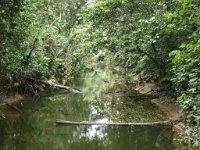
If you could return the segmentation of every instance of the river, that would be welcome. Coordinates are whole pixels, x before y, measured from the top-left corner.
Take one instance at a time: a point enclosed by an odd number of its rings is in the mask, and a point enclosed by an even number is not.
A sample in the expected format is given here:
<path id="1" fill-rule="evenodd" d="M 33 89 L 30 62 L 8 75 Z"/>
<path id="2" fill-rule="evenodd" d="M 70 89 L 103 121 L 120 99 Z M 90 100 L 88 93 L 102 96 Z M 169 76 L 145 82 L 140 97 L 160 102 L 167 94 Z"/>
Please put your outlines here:
<path id="1" fill-rule="evenodd" d="M 26 98 L 16 104 L 16 107 L 21 110 L 21 113 L 9 107 L 5 107 L 2 111 L 4 114 L 5 118 L 0 120 L 0 150 L 170 150 L 175 149 L 173 142 L 173 133 L 170 129 L 162 127 L 132 126 L 99 126 L 95 125 L 73 126 L 59 126 L 55 124 L 55 119 L 62 119 L 74 121 L 87 121 L 110 122 L 135 122 L 158 121 L 167 119 L 165 113 L 160 110 L 148 100 L 137 99 L 130 96 L 122 96 L 113 94 L 109 94 L 107 84 L 111 87 L 111 83 L 105 83 L 105 80 L 112 80 L 120 77 L 119 76 L 115 76 L 111 73 L 106 73 L 101 70 L 95 70 L 95 72 L 91 72 L 78 81 L 74 83 L 74 86 L 82 90 L 83 94 L 70 94 L 65 92 L 67 91 L 51 89 L 41 93 L 38 99 Z M 114 87 L 113 89 L 118 89 L 118 87 Z"/>

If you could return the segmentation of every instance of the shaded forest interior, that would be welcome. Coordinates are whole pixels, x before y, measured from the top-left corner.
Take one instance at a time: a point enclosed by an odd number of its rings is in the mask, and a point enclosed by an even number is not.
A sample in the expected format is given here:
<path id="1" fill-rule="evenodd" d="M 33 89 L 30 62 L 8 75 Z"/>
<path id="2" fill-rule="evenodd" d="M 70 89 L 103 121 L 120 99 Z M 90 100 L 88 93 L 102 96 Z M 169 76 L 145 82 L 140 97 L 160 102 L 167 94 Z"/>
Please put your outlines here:
<path id="1" fill-rule="evenodd" d="M 136 76 L 138 77 L 138 82 L 143 82 L 154 81 L 160 89 L 165 91 L 174 97 L 176 102 L 183 108 L 185 115 L 186 132 L 183 136 L 183 140 L 191 149 L 200 148 L 200 41 L 200 1 L 196 0 L 134 0 L 67 0 L 45 0 L 41 1 L 35 0 L 9 0 L 11 1 L 0 0 L 0 87 L 1 85 L 0 93 L 14 91 L 26 95 L 35 95 L 39 91 L 45 89 L 46 85 L 51 85 L 70 90 L 78 93 L 79 91 L 70 87 L 73 80 L 76 80 L 77 76 L 86 71 L 93 69 L 92 65 L 100 62 L 104 62 L 114 66 L 118 66 L 118 70 L 122 73 L 123 77 L 131 79 Z M 33 80 L 42 81 L 37 82 Z"/>

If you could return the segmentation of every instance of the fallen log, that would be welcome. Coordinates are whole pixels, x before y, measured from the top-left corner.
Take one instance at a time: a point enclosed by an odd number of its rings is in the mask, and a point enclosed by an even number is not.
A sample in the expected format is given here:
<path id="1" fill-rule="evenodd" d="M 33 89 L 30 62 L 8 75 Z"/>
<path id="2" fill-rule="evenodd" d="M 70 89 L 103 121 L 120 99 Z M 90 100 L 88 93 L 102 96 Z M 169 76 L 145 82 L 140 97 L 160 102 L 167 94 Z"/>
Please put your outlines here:
<path id="1" fill-rule="evenodd" d="M 50 83 L 46 81 L 37 80 L 35 79 L 30 79 L 36 82 L 42 83 L 47 85 L 62 89 L 64 89 L 72 93 L 81 93 L 81 91 L 77 89 L 67 86 L 62 85 L 60 84 L 54 83 Z"/>
<path id="2" fill-rule="evenodd" d="M 77 89 L 72 88 L 72 87 L 62 85 L 54 83 L 49 84 L 48 82 L 46 83 L 45 81 L 45 83 L 55 87 L 57 88 L 64 89 L 72 93 L 81 93 L 81 91 Z M 44 84 L 44 81 L 43 82 Z"/>
<path id="3" fill-rule="evenodd" d="M 170 120 L 164 121 L 152 122 L 136 123 L 106 123 L 98 122 L 84 121 L 80 122 L 70 121 L 57 119 L 56 122 L 56 124 L 60 125 L 64 124 L 62 125 L 104 125 L 108 126 L 110 125 L 125 126 L 162 126 L 171 127 L 175 124 L 176 124 L 178 120 Z"/>

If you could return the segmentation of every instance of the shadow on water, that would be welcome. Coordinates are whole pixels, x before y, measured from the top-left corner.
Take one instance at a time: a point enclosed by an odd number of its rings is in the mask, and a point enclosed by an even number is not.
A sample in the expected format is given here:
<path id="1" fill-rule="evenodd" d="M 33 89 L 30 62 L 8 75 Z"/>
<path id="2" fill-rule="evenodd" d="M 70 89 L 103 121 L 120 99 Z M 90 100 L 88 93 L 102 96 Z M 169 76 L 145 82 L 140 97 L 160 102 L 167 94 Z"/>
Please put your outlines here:
<path id="1" fill-rule="evenodd" d="M 3 111 L 6 118 L 0 120 L 0 150 L 9 150 L 13 149 L 20 150 L 42 150 L 46 149 L 51 150 L 161 150 L 169 150 L 174 149 L 171 129 L 169 129 L 158 127 L 128 126 L 124 127 L 116 126 L 99 126 L 95 125 L 87 126 L 55 126 L 55 119 L 63 119 L 77 121 L 89 120 L 103 122 L 134 122 L 164 120 L 165 116 L 162 112 L 156 109 L 156 107 L 145 100 L 136 100 L 129 97 L 122 97 L 105 95 L 103 91 L 105 90 L 104 80 L 116 78 L 118 76 L 112 76 L 111 72 L 107 74 L 101 70 L 99 72 L 87 75 L 87 80 L 76 85 L 78 85 L 84 93 L 79 95 L 67 94 L 63 91 L 53 90 L 42 93 L 40 99 L 36 100 L 30 99 L 25 99 L 16 106 L 24 112 L 21 114 L 9 108 L 5 108 Z"/>

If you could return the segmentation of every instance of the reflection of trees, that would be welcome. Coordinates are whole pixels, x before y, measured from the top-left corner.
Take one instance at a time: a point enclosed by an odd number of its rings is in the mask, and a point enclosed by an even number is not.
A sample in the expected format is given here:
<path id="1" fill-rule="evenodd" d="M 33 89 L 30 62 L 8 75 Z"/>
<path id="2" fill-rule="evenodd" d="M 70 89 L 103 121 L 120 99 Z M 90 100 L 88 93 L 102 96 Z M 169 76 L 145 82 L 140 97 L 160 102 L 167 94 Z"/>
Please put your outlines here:
<path id="1" fill-rule="evenodd" d="M 87 127 L 86 126 L 84 127 L 76 129 L 79 131 L 74 133 L 73 135 L 74 141 L 70 139 L 70 145 L 73 146 L 68 148 L 80 149 L 78 148 L 85 149 L 91 149 L 100 150 L 104 149 L 113 150 L 120 150 L 124 149 L 129 150 L 135 149 L 142 150 L 150 149 L 149 148 L 151 145 L 151 149 L 173 149 L 169 141 L 162 142 L 158 139 L 162 139 L 164 138 L 162 134 L 163 129 L 160 129 L 152 127 L 118 127 L 114 126 L 112 127 L 100 126 L 96 128 L 96 132 L 96 136 L 91 137 L 89 132 L 91 132 L 91 126 Z M 76 135 L 80 133 L 82 134 L 78 135 Z"/>
<path id="2" fill-rule="evenodd" d="M 65 149 L 66 145 L 65 144 L 65 139 L 66 141 L 71 133 L 72 136 L 74 129 L 72 128 L 58 128 L 54 125 L 55 119 L 60 118 L 66 118 L 72 120 L 86 120 L 87 116 L 89 115 L 88 104 L 82 102 L 81 95 L 76 95 L 72 96 L 68 95 L 61 95 L 63 96 L 56 95 L 55 97 L 49 100 L 47 98 L 43 99 L 42 98 L 38 101 L 25 101 L 23 111 L 24 113 L 11 120 L 6 121 L 1 124 L 2 125 L 1 136 L 4 140 L 1 140 L 0 145 L 0 149 L 7 148 L 8 149 L 12 149 L 16 147 L 21 150 L 27 149 L 28 150 L 40 150 L 47 149 L 51 150 L 58 149 Z"/>
<path id="3" fill-rule="evenodd" d="M 116 78 L 116 76 L 112 74 L 112 73 L 108 68 L 104 68 L 104 70 L 103 71 L 101 67 L 96 66 L 93 72 L 87 72 L 84 78 L 85 80 L 83 81 L 82 90 L 84 94 L 84 100 L 90 102 L 98 100 L 96 99 L 102 96 L 101 95 L 101 94 L 105 89 L 106 88 L 104 82 L 108 80 L 110 80 Z"/>
<path id="4" fill-rule="evenodd" d="M 88 102 L 92 103 L 94 109 L 96 109 L 97 113 L 93 119 L 99 119 L 99 117 L 105 117 L 118 122 L 141 122 L 156 121 L 165 120 L 165 114 L 158 109 L 153 105 L 151 104 L 150 100 L 139 100 L 133 99 L 129 97 L 117 96 L 112 95 L 113 92 L 127 90 L 127 86 L 123 83 L 119 85 L 115 83 L 115 79 L 120 77 L 116 74 L 113 74 L 110 70 L 109 68 L 103 68 L 103 69 L 97 66 L 95 67 L 93 72 L 87 72 L 86 75 L 82 88 L 84 100 Z M 111 93 L 109 94 L 104 94 L 106 93 Z"/>
<path id="5" fill-rule="evenodd" d="M 109 118 L 114 121 L 121 122 L 141 122 L 156 121 L 165 120 L 166 118 L 165 114 L 160 110 L 155 108 L 157 107 L 150 103 L 150 101 L 146 100 L 135 100 L 128 97 L 118 97 L 109 95 L 103 96 L 103 95 L 95 102 L 93 102 L 98 112 L 102 114 L 103 117 L 105 117 Z"/>
<path id="6" fill-rule="evenodd" d="M 100 95 L 101 96 L 95 98 L 98 100 L 93 102 L 83 101 L 84 95 L 57 95 L 52 92 L 50 97 L 43 97 L 36 101 L 30 101 L 24 102 L 22 109 L 24 113 L 12 118 L 12 119 L 0 122 L 1 133 L 0 142 L 0 149 L 12 149 L 15 147 L 20 150 L 42 150 L 46 149 L 51 150 L 94 150 L 123 150 L 121 149 L 130 150 L 135 149 L 144 150 L 148 149 L 150 145 L 152 149 L 172 149 L 172 145 L 170 140 L 166 138 L 165 134 L 161 133 L 164 129 L 160 128 L 146 127 L 138 127 L 96 126 L 72 126 L 58 127 L 54 125 L 55 119 L 59 118 L 69 120 L 74 120 L 78 121 L 85 120 L 100 120 L 103 118 L 111 119 L 114 121 L 131 121 L 143 118 L 147 118 L 150 116 L 145 116 L 146 114 L 142 114 L 141 111 L 147 112 L 148 115 L 154 115 L 153 113 L 159 114 L 154 110 L 154 107 L 143 101 L 134 101 L 126 98 Z M 143 110 L 148 107 L 149 110 Z M 144 104 L 148 104 L 148 106 Z"/>

